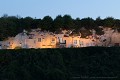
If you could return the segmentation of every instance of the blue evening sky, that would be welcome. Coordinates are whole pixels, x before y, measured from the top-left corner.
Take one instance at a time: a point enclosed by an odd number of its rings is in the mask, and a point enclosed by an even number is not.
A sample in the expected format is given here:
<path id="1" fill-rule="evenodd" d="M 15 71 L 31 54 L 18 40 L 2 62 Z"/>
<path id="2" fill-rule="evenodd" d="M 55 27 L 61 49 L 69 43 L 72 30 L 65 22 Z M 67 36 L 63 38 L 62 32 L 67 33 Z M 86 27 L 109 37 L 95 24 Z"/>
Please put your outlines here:
<path id="1" fill-rule="evenodd" d="M 0 16 L 2 16 L 4 14 L 8 14 L 9 16 L 13 16 L 20 15 L 21 17 L 25 17 L 29 16 L 35 18 L 35 17 L 38 18 L 43 18 L 43 17 L 48 15 L 52 17 L 53 18 L 54 18 L 58 15 L 62 15 L 62 16 L 66 14 L 68 14 L 72 16 L 72 18 L 76 18 L 78 17 L 80 18 L 91 17 L 95 19 L 96 18 L 99 16 L 102 18 L 108 17 L 108 16 L 112 17 L 111 16 L 115 18 L 120 19 L 120 0 L 0 0 Z"/>

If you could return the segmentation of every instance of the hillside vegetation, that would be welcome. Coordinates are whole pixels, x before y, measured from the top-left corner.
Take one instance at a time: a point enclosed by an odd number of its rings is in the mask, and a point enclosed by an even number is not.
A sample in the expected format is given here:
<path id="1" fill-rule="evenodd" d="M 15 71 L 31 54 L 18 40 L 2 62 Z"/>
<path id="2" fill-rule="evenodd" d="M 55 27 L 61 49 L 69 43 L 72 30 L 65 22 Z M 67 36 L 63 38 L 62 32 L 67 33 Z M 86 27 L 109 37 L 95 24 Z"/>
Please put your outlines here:
<path id="1" fill-rule="evenodd" d="M 115 80 L 119 80 L 120 72 L 120 48 L 118 47 L 108 47 L 110 48 L 102 47 L 90 47 L 86 48 L 71 48 L 53 49 L 26 49 L 8 50 L 0 50 L 0 80 L 88 80 L 86 79 L 95 80 L 102 80 L 98 78 L 105 78 L 105 80 L 107 80 L 107 78 L 113 80 L 113 77 Z"/>
<path id="2" fill-rule="evenodd" d="M 78 18 L 74 19 L 69 15 L 60 16 L 62 15 L 55 16 L 57 17 L 54 19 L 50 16 L 46 16 L 42 19 L 39 18 L 39 19 L 34 18 L 30 17 L 29 16 L 24 18 L 19 16 L 9 16 L 6 14 L 4 14 L 4 15 L 0 17 L 0 41 L 7 39 L 9 37 L 13 37 L 17 35 L 17 34 L 21 32 L 25 29 L 25 30 L 30 31 L 31 29 L 42 28 L 40 29 L 49 31 L 54 32 L 56 31 L 57 33 L 59 30 L 60 29 L 75 30 L 75 32 L 81 32 L 82 36 L 87 35 L 87 37 L 90 33 L 90 31 L 88 30 L 95 29 L 98 35 L 99 34 L 103 34 L 100 28 L 98 27 L 101 26 L 106 27 L 117 28 L 119 32 L 120 30 L 120 20 L 118 19 L 116 19 L 112 17 L 107 17 L 104 19 L 102 19 L 99 17 L 95 19 L 89 18 L 91 17 L 83 18 Z M 83 29 L 84 29 L 85 27 L 85 30 L 80 30 Z"/>

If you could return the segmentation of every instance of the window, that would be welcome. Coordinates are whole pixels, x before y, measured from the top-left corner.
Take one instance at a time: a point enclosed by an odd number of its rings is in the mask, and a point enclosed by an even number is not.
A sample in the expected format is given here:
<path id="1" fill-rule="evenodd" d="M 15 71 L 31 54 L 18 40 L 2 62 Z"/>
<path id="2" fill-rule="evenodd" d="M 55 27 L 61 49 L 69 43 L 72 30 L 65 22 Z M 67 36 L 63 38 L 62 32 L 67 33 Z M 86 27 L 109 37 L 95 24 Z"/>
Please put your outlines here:
<path id="1" fill-rule="evenodd" d="M 77 40 L 74 40 L 74 44 L 77 44 Z"/>
<path id="2" fill-rule="evenodd" d="M 34 35 L 35 34 L 29 34 L 29 39 L 33 39 Z"/>
<path id="3" fill-rule="evenodd" d="M 86 43 L 86 46 L 89 46 L 89 43 Z"/>
<path id="4" fill-rule="evenodd" d="M 55 42 L 55 38 L 52 38 L 51 43 L 54 43 Z"/>
<path id="5" fill-rule="evenodd" d="M 63 43 L 66 44 L 66 40 L 64 40 Z"/>
<path id="6" fill-rule="evenodd" d="M 82 42 L 82 46 L 84 44 L 82 40 L 81 44 Z"/>
<path id="7" fill-rule="evenodd" d="M 36 43 L 35 39 L 34 42 L 35 43 Z"/>
<path id="8" fill-rule="evenodd" d="M 52 37 L 52 42 L 55 41 L 54 37 L 53 39 Z"/>
<path id="9" fill-rule="evenodd" d="M 83 44 L 83 41 L 78 40 L 80 41 L 79 42 L 80 46 L 84 45 Z"/>
<path id="10" fill-rule="evenodd" d="M 41 38 L 38 38 L 38 42 L 41 42 Z"/>

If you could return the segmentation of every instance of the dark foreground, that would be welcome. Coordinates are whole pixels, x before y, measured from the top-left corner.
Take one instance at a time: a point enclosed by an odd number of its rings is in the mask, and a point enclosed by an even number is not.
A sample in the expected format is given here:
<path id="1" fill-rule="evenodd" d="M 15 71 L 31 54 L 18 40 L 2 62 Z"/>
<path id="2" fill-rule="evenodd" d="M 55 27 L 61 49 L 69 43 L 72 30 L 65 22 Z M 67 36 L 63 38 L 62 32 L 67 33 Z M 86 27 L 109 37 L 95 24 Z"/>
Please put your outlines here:
<path id="1" fill-rule="evenodd" d="M 108 48 L 102 47 L 91 47 L 87 48 L 77 48 L 59 49 L 30 49 L 12 50 L 0 50 L 0 80 L 120 80 L 120 47 L 112 47 Z"/>

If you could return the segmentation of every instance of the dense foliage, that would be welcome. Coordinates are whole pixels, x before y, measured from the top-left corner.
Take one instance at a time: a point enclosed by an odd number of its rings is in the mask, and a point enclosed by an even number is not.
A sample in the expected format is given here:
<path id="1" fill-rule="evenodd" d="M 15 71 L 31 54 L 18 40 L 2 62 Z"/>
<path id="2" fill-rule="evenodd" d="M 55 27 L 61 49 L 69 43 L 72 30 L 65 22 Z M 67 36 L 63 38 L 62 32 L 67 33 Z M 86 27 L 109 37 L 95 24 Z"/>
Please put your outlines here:
<path id="1" fill-rule="evenodd" d="M 113 47 L 109 48 L 103 47 L 90 47 L 86 48 L 79 48 L 53 49 L 25 49 L 7 50 L 0 50 L 0 80 L 82 80 L 80 79 L 89 80 L 87 79 L 94 80 L 119 80 L 120 78 L 120 55 L 120 48 L 118 47 Z"/>
<path id="2" fill-rule="evenodd" d="M 53 20 L 50 16 L 46 16 L 42 19 L 39 19 L 28 17 L 23 18 L 18 16 L 9 16 L 5 14 L 1 17 L 0 18 L 0 41 L 6 39 L 6 38 L 14 36 L 23 31 L 23 29 L 30 30 L 30 29 L 41 28 L 43 30 L 48 30 L 54 32 L 60 29 L 60 28 L 65 29 L 72 29 L 79 30 L 83 27 L 88 30 L 90 29 L 94 29 L 97 30 L 98 35 L 100 32 L 101 34 L 99 27 L 97 26 L 103 26 L 107 27 L 118 28 L 119 30 L 120 26 L 120 21 L 119 19 L 115 19 L 112 17 L 108 17 L 104 19 L 102 19 L 99 17 L 95 19 L 95 20 L 89 17 L 87 18 L 81 18 L 83 19 L 78 18 L 74 19 L 69 15 L 65 15 L 63 16 L 59 15 L 54 19 Z M 83 35 L 85 34 L 83 33 L 82 33 Z M 90 31 L 85 31 L 88 32 Z"/>

